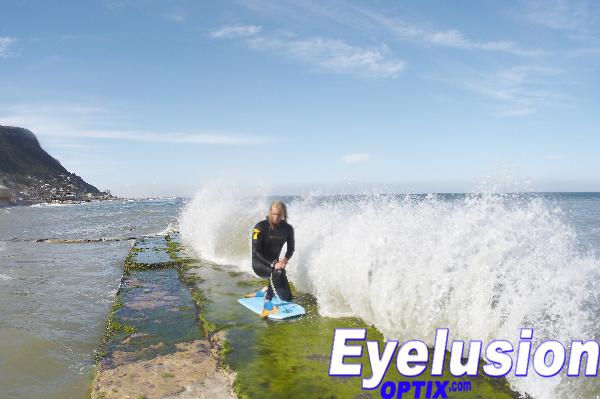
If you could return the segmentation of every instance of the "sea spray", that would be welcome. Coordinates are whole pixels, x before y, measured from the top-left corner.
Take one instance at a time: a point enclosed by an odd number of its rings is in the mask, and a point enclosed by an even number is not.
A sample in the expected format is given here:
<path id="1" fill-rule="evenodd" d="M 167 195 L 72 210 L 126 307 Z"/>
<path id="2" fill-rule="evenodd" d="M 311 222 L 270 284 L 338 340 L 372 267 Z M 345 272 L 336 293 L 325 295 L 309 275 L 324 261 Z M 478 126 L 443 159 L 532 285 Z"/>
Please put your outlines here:
<path id="1" fill-rule="evenodd" d="M 180 216 L 179 221 L 179 226 L 182 237 L 202 258 L 220 263 L 228 264 L 240 267 L 244 270 L 251 270 L 249 254 L 249 247 L 252 228 L 257 221 L 265 217 L 268 206 L 268 201 L 264 195 L 248 195 L 246 191 L 242 190 L 239 184 L 230 180 L 229 182 L 216 182 L 210 183 L 197 191 Z"/>
<path id="2" fill-rule="evenodd" d="M 592 288 L 598 281 L 597 271 L 600 263 L 594 255 L 578 253 L 576 233 L 563 220 L 562 212 L 540 196 L 503 194 L 433 195 L 373 195 L 358 196 L 309 197 L 293 199 L 289 204 L 290 221 L 296 232 L 296 253 L 288 268 L 289 277 L 299 289 L 311 293 L 318 299 L 320 312 L 326 316 L 356 316 L 374 325 L 389 339 L 420 339 L 431 345 L 435 328 L 449 328 L 455 340 L 476 340 L 513 339 L 516 332 L 525 327 L 535 328 L 534 347 L 549 339 L 564 341 L 598 339 L 598 316 L 591 310 L 598 307 Z M 180 225 L 183 237 L 204 258 L 218 262 L 235 265 L 250 272 L 250 237 L 252 226 L 266 214 L 269 201 L 266 197 L 248 197 L 234 187 L 213 184 L 198 191 L 181 216 Z M 542 378 L 538 376 L 516 377 L 512 374 L 507 377 L 514 388 L 538 398 L 573 397 L 592 397 L 598 389 L 598 382 L 564 377 Z"/>

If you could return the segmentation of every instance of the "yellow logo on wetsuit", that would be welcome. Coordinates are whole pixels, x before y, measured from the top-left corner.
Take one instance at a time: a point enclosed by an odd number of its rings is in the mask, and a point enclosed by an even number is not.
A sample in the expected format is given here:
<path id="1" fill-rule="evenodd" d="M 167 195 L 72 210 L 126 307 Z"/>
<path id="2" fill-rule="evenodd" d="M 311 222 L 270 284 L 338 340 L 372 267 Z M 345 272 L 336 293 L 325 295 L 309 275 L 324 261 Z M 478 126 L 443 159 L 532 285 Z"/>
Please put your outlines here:
<path id="1" fill-rule="evenodd" d="M 253 233 L 253 238 L 255 241 L 258 237 L 258 235 L 260 231 L 259 229 L 254 228 L 253 231 L 254 235 Z"/>

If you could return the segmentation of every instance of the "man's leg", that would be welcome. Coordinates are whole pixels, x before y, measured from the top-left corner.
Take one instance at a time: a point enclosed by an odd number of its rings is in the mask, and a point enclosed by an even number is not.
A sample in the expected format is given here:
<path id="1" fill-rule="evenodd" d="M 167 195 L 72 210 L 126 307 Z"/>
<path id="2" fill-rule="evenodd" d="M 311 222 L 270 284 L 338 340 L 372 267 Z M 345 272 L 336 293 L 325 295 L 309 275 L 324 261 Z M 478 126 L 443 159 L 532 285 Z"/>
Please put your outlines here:
<path id="1" fill-rule="evenodd" d="M 267 290 L 265 296 L 265 300 L 269 301 L 270 300 L 272 299 L 274 295 L 272 287 L 270 283 L 270 281 L 268 281 L 267 284 Z"/>
<path id="2" fill-rule="evenodd" d="M 253 270 L 258 276 L 269 279 L 273 270 L 270 264 L 263 264 L 259 259 L 253 259 L 252 264 Z M 271 300 L 273 297 L 273 291 L 271 286 L 267 280 L 267 285 L 266 289 L 267 290 L 263 289 L 257 293 L 252 293 L 255 295 L 247 294 L 249 296 L 263 296 L 262 291 L 267 291 L 264 294 L 266 300 Z"/>
<path id="3" fill-rule="evenodd" d="M 248 294 L 244 294 L 245 299 L 246 298 L 261 297 L 265 297 L 268 289 L 268 283 L 267 281 L 267 285 L 257 291 L 246 293 Z"/>
<path id="4" fill-rule="evenodd" d="M 273 305 L 272 300 L 274 294 L 272 285 L 270 281 L 268 281 L 268 286 L 267 291 L 265 296 L 265 300 L 261 314 L 261 318 L 264 319 L 270 315 L 278 312 L 278 307 Z M 272 269 L 272 272 L 274 272 L 274 269 Z M 269 275 L 270 279 L 271 275 Z"/>
<path id="5" fill-rule="evenodd" d="M 269 278 L 271 274 L 271 270 L 272 270 L 271 266 L 267 264 L 263 264 L 260 260 L 256 259 L 253 259 L 252 264 L 253 271 L 260 277 L 267 278 Z"/>
<path id="6" fill-rule="evenodd" d="M 292 301 L 292 296 L 290 286 L 287 278 L 285 269 L 274 269 L 272 275 L 273 284 L 278 295 L 281 300 L 288 301 Z M 269 290 L 272 290 L 271 285 L 269 285 Z"/>

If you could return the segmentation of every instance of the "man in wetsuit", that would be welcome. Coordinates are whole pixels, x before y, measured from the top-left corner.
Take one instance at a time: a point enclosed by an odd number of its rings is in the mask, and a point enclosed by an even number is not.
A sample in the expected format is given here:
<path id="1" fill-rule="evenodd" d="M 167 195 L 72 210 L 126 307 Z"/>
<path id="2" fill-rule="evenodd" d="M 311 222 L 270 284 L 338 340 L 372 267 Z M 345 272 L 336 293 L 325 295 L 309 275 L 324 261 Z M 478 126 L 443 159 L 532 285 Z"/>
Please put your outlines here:
<path id="1" fill-rule="evenodd" d="M 280 201 L 274 201 L 271 206 L 267 218 L 257 223 L 253 230 L 252 239 L 252 266 L 254 271 L 258 276 L 272 279 L 269 283 L 265 297 L 265 305 L 261 317 L 266 317 L 271 313 L 277 313 L 277 307 L 273 307 L 270 302 L 275 293 L 281 300 L 292 301 L 292 296 L 285 269 L 289 260 L 293 254 L 295 249 L 294 232 L 293 227 L 286 222 L 287 216 L 287 210 L 285 204 Z M 282 247 L 287 242 L 287 249 L 283 258 L 279 258 Z"/>

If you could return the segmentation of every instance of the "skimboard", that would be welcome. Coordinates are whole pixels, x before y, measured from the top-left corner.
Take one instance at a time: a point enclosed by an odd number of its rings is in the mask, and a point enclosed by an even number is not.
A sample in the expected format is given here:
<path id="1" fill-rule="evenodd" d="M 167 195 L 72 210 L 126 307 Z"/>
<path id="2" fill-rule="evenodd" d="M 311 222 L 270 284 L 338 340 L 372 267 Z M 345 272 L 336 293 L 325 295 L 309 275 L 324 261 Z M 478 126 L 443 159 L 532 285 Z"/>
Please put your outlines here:
<path id="1" fill-rule="evenodd" d="M 274 320 L 281 320 L 289 318 L 296 317 L 303 315 L 306 313 L 305 309 L 297 303 L 284 301 L 274 297 L 271 302 L 274 309 L 277 308 L 276 312 L 270 313 L 267 317 Z M 259 296 L 247 298 L 242 298 L 238 300 L 240 304 L 253 312 L 260 315 L 263 309 L 265 303 L 264 296 Z"/>

